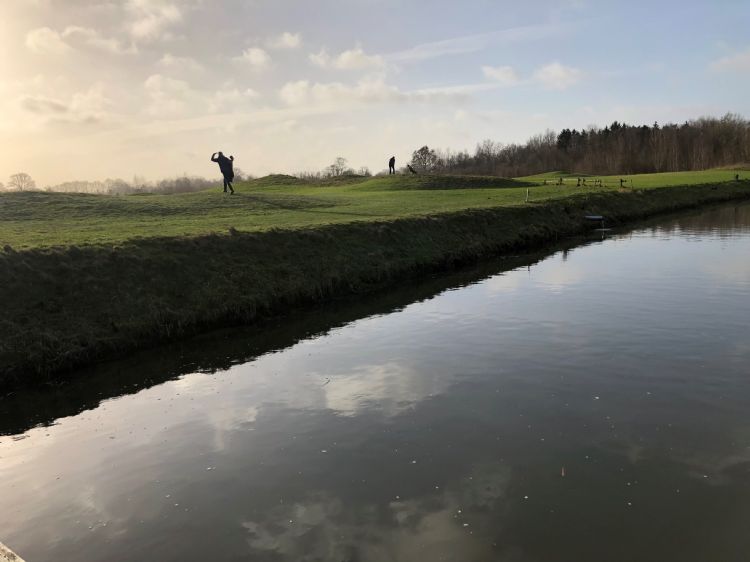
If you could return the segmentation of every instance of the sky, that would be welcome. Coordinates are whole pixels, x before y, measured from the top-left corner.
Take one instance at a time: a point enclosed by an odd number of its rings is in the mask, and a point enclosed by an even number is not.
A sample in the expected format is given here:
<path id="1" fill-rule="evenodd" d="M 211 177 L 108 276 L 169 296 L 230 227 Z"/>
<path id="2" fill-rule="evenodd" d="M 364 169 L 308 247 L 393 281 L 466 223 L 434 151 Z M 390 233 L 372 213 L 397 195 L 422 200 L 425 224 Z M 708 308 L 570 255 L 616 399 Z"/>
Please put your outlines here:
<path id="1" fill-rule="evenodd" d="M 479 141 L 520 142 L 547 129 L 580 128 L 620 121 L 637 124 L 674 122 L 732 112 L 750 118 L 750 3 L 746 0 L 682 1 L 531 0 L 147 0 L 0 0 L 0 183 L 17 171 L 31 174 L 41 187 L 66 181 L 142 177 L 153 180 L 186 174 L 210 177 L 219 173 L 209 156 L 219 150 L 235 156 L 235 166 L 252 175 L 320 170 L 342 155 L 354 169 L 365 166 L 378 173 L 393 154 L 401 166 L 419 146 L 472 150 Z"/>

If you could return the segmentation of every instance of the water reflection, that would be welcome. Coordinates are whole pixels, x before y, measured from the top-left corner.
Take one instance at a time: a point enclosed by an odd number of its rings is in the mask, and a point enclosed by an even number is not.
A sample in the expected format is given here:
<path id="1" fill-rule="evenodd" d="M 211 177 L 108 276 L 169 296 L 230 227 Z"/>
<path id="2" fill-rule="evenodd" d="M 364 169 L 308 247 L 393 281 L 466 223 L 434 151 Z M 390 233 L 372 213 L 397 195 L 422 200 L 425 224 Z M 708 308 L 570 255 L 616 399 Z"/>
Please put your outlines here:
<path id="1" fill-rule="evenodd" d="M 0 437 L 0 538 L 30 560 L 624 560 L 743 560 L 750 544 L 745 528 L 750 519 L 750 424 L 747 420 L 750 288 L 742 266 L 750 249 L 750 206 L 662 220 L 628 233 L 614 233 L 602 243 L 574 248 L 540 260 L 520 258 L 510 270 L 492 275 L 481 269 L 409 288 L 402 296 L 380 295 L 373 303 L 298 318 L 292 330 L 283 325 L 245 333 L 242 339 L 205 338 L 205 346 L 176 346 L 87 373 L 91 388 L 76 379 L 53 393 L 17 393 L 2 400 L 4 436 Z"/>

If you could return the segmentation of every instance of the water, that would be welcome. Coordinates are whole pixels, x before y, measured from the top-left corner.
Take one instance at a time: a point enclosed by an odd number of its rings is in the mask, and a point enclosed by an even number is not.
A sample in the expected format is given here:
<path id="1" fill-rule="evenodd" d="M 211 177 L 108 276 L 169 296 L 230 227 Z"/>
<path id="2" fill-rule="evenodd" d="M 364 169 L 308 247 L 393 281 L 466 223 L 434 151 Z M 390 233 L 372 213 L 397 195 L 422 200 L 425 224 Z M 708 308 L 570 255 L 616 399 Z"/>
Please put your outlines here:
<path id="1" fill-rule="evenodd" d="M 629 232 L 597 234 L 581 245 L 540 256 L 523 256 L 415 284 L 398 291 L 289 318 L 262 329 L 229 331 L 92 369 L 59 388 L 14 393 L 0 400 L 0 539 L 31 561 L 250 560 L 417 560 L 580 561 L 747 560 L 750 549 L 750 279 L 750 205 L 743 204 L 658 220 Z"/>

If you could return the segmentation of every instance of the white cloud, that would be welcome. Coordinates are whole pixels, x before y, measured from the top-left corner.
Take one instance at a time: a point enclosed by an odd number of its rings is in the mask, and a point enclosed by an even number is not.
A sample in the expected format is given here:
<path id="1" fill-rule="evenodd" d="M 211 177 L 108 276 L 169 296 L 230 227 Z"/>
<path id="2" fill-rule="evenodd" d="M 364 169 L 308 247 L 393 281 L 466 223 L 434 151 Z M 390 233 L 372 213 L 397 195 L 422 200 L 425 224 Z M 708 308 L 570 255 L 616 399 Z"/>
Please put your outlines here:
<path id="1" fill-rule="evenodd" d="M 133 45 L 126 47 L 115 39 L 102 37 L 100 33 L 94 29 L 77 26 L 68 26 L 61 32 L 45 27 L 34 30 L 28 33 L 26 37 L 26 45 L 32 51 L 41 54 L 62 54 L 71 51 L 73 47 L 78 45 L 115 54 L 135 53 L 137 49 Z"/>
<path id="2" fill-rule="evenodd" d="M 494 81 L 502 85 L 509 86 L 517 84 L 519 82 L 519 78 L 515 70 L 510 66 L 500 66 L 496 67 L 488 66 L 483 66 L 482 71 L 485 77 Z"/>
<path id="3" fill-rule="evenodd" d="M 247 48 L 240 56 L 234 58 L 237 60 L 247 64 L 257 69 L 262 69 L 266 67 L 270 64 L 271 58 L 264 49 L 257 47 Z"/>
<path id="4" fill-rule="evenodd" d="M 522 26 L 500 30 L 493 32 L 470 35 L 421 44 L 399 52 L 389 54 L 385 58 L 391 61 L 407 63 L 412 63 L 440 57 L 465 54 L 477 52 L 497 44 L 506 44 L 527 41 L 536 41 L 548 39 L 566 32 L 570 27 L 570 25 L 552 24 Z"/>
<path id="5" fill-rule="evenodd" d="M 710 68 L 715 71 L 724 72 L 750 72 L 750 47 L 744 51 L 723 57 L 711 63 Z"/>
<path id="6" fill-rule="evenodd" d="M 111 105 L 111 101 L 105 96 L 103 84 L 96 84 L 87 90 L 74 93 L 67 102 L 56 97 L 41 95 L 26 95 L 21 97 L 20 104 L 25 111 L 43 119 L 70 122 L 86 122 L 90 123 L 103 121 L 107 116 L 107 107 Z"/>
<path id="7" fill-rule="evenodd" d="M 63 54 L 71 50 L 69 45 L 66 43 L 58 32 L 48 27 L 43 27 L 30 31 L 26 36 L 26 46 L 33 52 L 39 54 Z"/>
<path id="8" fill-rule="evenodd" d="M 364 78 L 353 85 L 344 84 L 340 82 L 322 83 L 311 83 L 305 80 L 287 83 L 280 89 L 280 98 L 287 104 L 293 106 L 310 104 L 327 105 L 333 106 L 348 103 L 362 103 L 369 104 L 392 103 L 420 102 L 427 103 L 452 103 L 464 101 L 475 91 L 494 87 L 486 85 L 470 85 L 403 91 L 395 86 L 387 84 L 383 78 L 377 76 Z"/>
<path id="9" fill-rule="evenodd" d="M 175 56 L 167 52 L 159 61 L 159 65 L 163 67 L 178 71 L 197 72 L 204 70 L 203 66 L 194 59 L 190 57 L 181 57 Z"/>
<path id="10" fill-rule="evenodd" d="M 259 93 L 250 88 L 243 90 L 235 88 L 229 89 L 222 89 L 211 96 L 208 105 L 209 111 L 213 113 L 224 110 L 234 110 L 241 106 L 245 106 L 259 97 Z"/>
<path id="11" fill-rule="evenodd" d="M 280 49 L 295 49 L 301 45 L 301 36 L 299 33 L 295 34 L 289 32 L 285 32 L 268 42 L 268 46 L 271 48 Z"/>
<path id="12" fill-rule="evenodd" d="M 316 54 L 310 54 L 309 59 L 313 64 L 322 68 L 329 66 L 331 58 L 326 49 L 322 49 Z"/>
<path id="13" fill-rule="evenodd" d="M 69 108 L 68 104 L 61 100 L 52 98 L 42 95 L 28 95 L 21 98 L 21 106 L 28 112 L 39 115 L 64 114 L 68 112 Z"/>
<path id="14" fill-rule="evenodd" d="M 354 49 L 342 52 L 334 61 L 334 66 L 339 69 L 354 70 L 372 68 L 379 68 L 384 66 L 384 62 L 381 56 L 375 55 L 368 55 L 359 47 Z"/>
<path id="15" fill-rule="evenodd" d="M 142 41 L 152 41 L 162 38 L 167 28 L 183 20 L 183 12 L 178 2 L 166 0 L 127 0 L 125 7 L 130 14 L 132 19 L 129 30 L 134 39 Z"/>
<path id="16" fill-rule="evenodd" d="M 135 46 L 124 47 L 119 41 L 113 38 L 108 38 L 102 37 L 100 33 L 94 29 L 77 26 L 68 26 L 62 34 L 62 37 L 74 41 L 79 41 L 85 45 L 100 50 L 116 54 L 134 53 L 138 51 Z"/>
<path id="17" fill-rule="evenodd" d="M 286 83 L 280 90 L 280 98 L 289 105 L 301 105 L 307 102 L 310 94 L 310 83 L 305 80 Z"/>
<path id="18" fill-rule="evenodd" d="M 553 62 L 538 69 L 534 75 L 535 79 L 547 89 L 556 90 L 564 90 L 574 85 L 579 82 L 583 75 L 582 70 L 571 67 L 565 66 L 557 62 Z"/>
<path id="19" fill-rule="evenodd" d="M 147 109 L 148 113 L 155 116 L 163 116 L 167 117 L 181 114 L 185 112 L 193 95 L 192 90 L 187 82 L 179 80 L 159 74 L 155 74 L 146 79 L 144 83 L 144 87 L 147 94 L 150 99 L 150 104 Z"/>
<path id="20" fill-rule="evenodd" d="M 104 86 L 101 84 L 96 84 L 87 90 L 75 93 L 71 98 L 70 109 L 71 113 L 80 120 L 89 121 L 103 121 L 107 116 L 107 109 L 112 103 L 110 99 L 104 94 Z"/>
<path id="21" fill-rule="evenodd" d="M 310 55 L 309 58 L 314 64 L 323 68 L 332 67 L 341 70 L 358 70 L 378 68 L 382 68 L 386 65 L 383 57 L 379 55 L 368 55 L 359 47 L 342 52 L 337 56 L 331 57 L 324 48 L 319 53 Z"/>

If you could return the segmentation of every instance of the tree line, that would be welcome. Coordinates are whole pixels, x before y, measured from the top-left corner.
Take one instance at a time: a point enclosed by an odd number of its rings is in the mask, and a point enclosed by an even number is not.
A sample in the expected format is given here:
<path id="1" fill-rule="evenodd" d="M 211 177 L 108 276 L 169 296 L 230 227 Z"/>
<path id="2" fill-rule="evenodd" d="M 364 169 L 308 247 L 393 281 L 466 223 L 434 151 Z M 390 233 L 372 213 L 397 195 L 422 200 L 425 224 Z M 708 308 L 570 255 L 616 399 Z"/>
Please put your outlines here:
<path id="1" fill-rule="evenodd" d="M 603 128 L 592 126 L 579 130 L 564 129 L 559 134 L 549 130 L 531 138 L 524 144 L 507 144 L 486 140 L 478 144 L 473 154 L 466 151 L 434 150 L 425 145 L 414 152 L 410 164 L 419 172 L 430 173 L 492 175 L 508 177 L 517 177 L 553 171 L 565 171 L 584 174 L 610 175 L 701 170 L 750 163 L 750 122 L 737 114 L 728 114 L 721 118 L 705 117 L 680 124 L 634 126 L 617 122 Z"/>
<path id="2" fill-rule="evenodd" d="M 89 181 L 81 180 L 65 182 L 39 189 L 36 183 L 28 173 L 22 172 L 10 176 L 9 181 L 5 186 L 0 182 L 0 190 L 61 192 L 66 193 L 90 193 L 119 195 L 143 193 L 159 193 L 163 194 L 180 193 L 199 191 L 218 186 L 220 182 L 195 176 L 184 176 L 149 182 L 137 176 L 131 182 L 121 179 L 108 179 L 101 181 Z"/>

